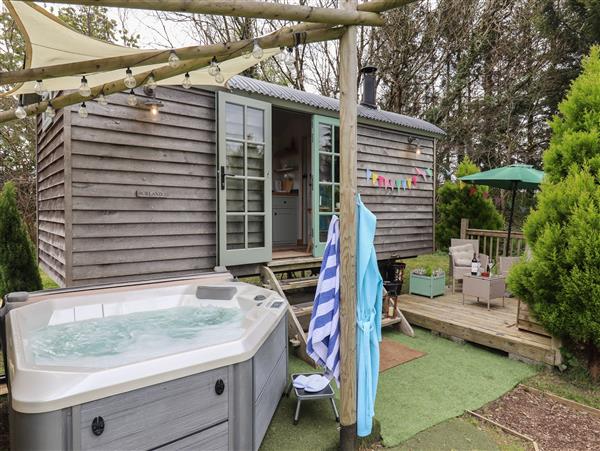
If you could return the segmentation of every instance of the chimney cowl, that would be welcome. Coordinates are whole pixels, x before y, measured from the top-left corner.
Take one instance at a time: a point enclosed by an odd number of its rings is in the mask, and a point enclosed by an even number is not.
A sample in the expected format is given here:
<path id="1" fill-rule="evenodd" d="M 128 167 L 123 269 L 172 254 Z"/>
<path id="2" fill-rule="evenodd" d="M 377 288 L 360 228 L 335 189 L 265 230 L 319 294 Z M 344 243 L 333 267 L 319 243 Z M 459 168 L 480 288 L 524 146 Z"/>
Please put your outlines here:
<path id="1" fill-rule="evenodd" d="M 364 66 L 360 71 L 363 77 L 363 88 L 362 99 L 360 104 L 363 106 L 374 109 L 378 109 L 376 98 L 376 81 L 375 76 L 377 69 L 375 66 Z"/>

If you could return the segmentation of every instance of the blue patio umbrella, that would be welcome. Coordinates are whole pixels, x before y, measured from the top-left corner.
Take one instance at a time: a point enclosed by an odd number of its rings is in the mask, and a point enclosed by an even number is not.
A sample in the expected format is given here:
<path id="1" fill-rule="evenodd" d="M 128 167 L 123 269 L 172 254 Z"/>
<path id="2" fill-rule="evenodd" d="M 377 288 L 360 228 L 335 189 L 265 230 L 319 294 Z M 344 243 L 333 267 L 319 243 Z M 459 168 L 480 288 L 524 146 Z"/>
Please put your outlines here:
<path id="1" fill-rule="evenodd" d="M 379 343 L 381 339 L 381 326 L 383 283 L 377 264 L 377 259 L 374 246 L 374 241 L 376 226 L 376 216 L 365 207 L 358 194 L 357 199 L 357 260 L 356 264 L 357 278 L 357 306 L 356 310 L 357 338 L 357 432 L 359 436 L 366 436 L 371 433 L 379 371 Z"/>

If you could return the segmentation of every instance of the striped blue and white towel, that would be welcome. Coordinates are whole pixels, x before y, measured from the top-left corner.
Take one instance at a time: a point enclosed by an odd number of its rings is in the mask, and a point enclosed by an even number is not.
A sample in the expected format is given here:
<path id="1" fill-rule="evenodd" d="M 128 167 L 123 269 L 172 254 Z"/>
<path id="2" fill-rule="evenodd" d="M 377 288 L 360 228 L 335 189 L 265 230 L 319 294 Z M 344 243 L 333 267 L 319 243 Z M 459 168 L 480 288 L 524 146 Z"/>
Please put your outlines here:
<path id="1" fill-rule="evenodd" d="M 340 278 L 339 269 L 340 260 L 339 237 L 339 218 L 333 214 L 328 231 L 328 236 L 321 267 L 307 339 L 307 352 L 317 365 L 325 368 L 325 374 L 335 378 L 339 387 L 340 362 L 339 347 L 339 299 Z"/>

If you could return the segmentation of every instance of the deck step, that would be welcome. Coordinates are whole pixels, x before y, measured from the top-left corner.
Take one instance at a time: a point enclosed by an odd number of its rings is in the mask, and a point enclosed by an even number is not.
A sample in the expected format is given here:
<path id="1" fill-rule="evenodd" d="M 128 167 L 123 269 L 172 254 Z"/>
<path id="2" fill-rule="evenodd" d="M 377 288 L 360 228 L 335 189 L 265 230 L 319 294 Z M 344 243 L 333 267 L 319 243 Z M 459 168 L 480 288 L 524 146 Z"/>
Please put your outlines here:
<path id="1" fill-rule="evenodd" d="M 312 314 L 313 306 L 313 302 L 308 302 L 304 303 L 292 305 L 292 309 L 298 318 L 306 316 L 310 316 Z"/>
<path id="2" fill-rule="evenodd" d="M 283 291 L 287 291 L 311 287 L 316 287 L 318 283 L 318 276 L 313 277 L 297 278 L 283 279 L 279 280 L 280 285 Z"/>

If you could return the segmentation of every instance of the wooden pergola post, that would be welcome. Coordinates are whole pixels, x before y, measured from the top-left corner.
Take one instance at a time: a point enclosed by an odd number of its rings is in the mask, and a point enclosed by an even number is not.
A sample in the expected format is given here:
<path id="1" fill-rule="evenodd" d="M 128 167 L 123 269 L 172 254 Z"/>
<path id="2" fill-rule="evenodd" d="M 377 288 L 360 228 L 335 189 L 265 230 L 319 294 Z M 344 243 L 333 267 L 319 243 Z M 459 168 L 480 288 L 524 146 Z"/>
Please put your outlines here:
<path id="1" fill-rule="evenodd" d="M 341 260 L 340 277 L 340 357 L 341 361 L 340 376 L 340 392 L 341 404 L 340 425 L 340 449 L 344 451 L 355 450 L 357 446 L 356 433 L 356 381 L 357 377 L 356 360 L 356 206 L 357 180 L 356 166 L 357 154 L 357 50 L 356 45 L 357 31 L 356 26 L 348 26 L 340 39 L 340 68 L 339 75 L 340 97 L 340 218 L 340 256 Z M 357 0 L 341 0 L 341 7 L 348 10 L 356 10 Z"/>

